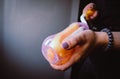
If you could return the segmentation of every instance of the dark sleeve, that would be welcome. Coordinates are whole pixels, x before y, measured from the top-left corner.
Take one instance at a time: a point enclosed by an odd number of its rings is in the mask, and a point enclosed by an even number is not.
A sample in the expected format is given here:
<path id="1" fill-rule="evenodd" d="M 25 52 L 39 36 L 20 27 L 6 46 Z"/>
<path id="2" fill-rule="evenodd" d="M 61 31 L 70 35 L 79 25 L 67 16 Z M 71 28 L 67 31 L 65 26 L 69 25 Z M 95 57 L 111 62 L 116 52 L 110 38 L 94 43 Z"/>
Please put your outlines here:
<path id="1" fill-rule="evenodd" d="M 113 31 L 120 31 L 120 17 L 119 19 L 120 13 L 120 2 L 119 1 L 109 0 L 95 0 L 95 4 L 96 4 L 99 11 L 100 16 L 96 21 L 95 25 L 100 28 L 103 29 L 101 28 L 108 27 L 109 28 Z"/>
<path id="2" fill-rule="evenodd" d="M 78 16 L 79 14 L 78 19 L 78 21 L 80 21 L 79 17 L 80 17 L 84 8 L 87 4 L 91 2 L 95 3 L 99 13 L 98 12 L 99 16 L 98 14 L 97 19 L 95 19 L 92 23 L 93 27 L 95 27 L 99 29 L 98 31 L 104 28 L 104 27 L 108 27 L 109 28 L 113 31 L 120 31 L 120 17 L 119 19 L 120 13 L 120 1 L 108 0 L 80 0 L 79 11 Z"/>
<path id="3" fill-rule="evenodd" d="M 108 55 L 106 55 L 100 54 L 103 52 L 98 52 L 96 53 L 95 51 L 95 55 L 92 55 L 86 58 L 84 61 L 76 63 L 73 65 L 71 73 L 71 79 L 113 79 L 117 78 L 115 79 L 120 79 L 120 74 L 118 73 L 120 70 L 120 61 L 119 63 L 120 57 L 120 52 L 118 51 L 110 51 L 113 52 Z M 94 25 L 100 29 L 105 28 L 103 27 L 107 27 L 109 28 L 113 31 L 119 31 L 120 33 L 120 2 L 117 0 L 118 1 L 112 0 L 95 0 L 94 3 L 96 4 L 97 8 L 99 11 L 99 17 L 95 20 Z M 79 18 L 81 16 L 83 8 L 89 3 L 92 1 L 88 0 L 80 0 L 79 14 L 78 21 L 80 21 Z"/>

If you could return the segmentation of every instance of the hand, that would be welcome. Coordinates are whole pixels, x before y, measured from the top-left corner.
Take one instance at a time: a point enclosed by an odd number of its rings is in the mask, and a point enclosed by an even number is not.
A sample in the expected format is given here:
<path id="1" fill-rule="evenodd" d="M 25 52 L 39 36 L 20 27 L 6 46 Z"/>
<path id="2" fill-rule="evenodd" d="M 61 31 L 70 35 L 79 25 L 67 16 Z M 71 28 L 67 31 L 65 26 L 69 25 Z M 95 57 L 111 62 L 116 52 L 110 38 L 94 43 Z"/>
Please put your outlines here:
<path id="1" fill-rule="evenodd" d="M 71 58 L 67 63 L 63 65 L 59 65 L 58 67 L 58 65 L 50 64 L 51 66 L 52 67 L 57 70 L 63 70 L 61 71 L 68 69 L 70 67 L 79 60 L 85 57 L 90 53 L 96 50 L 93 50 L 97 48 L 97 47 L 101 47 L 103 48 L 107 45 L 108 41 L 108 37 L 106 33 L 102 32 L 94 32 L 90 30 L 87 30 L 83 31 L 77 30 L 76 33 L 73 34 L 64 40 L 62 44 L 63 44 L 67 43 L 68 45 L 69 46 L 65 49 L 69 49 L 68 50 L 74 47 L 75 47 L 75 51 L 76 50 L 73 54 Z"/>

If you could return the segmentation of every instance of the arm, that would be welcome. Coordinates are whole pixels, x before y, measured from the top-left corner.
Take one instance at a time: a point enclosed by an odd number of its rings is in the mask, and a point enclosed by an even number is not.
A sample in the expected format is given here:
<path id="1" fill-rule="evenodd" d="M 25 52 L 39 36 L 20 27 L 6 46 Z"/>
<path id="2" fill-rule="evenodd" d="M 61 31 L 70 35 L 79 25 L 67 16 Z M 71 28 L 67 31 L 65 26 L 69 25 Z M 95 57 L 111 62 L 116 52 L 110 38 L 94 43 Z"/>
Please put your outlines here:
<path id="1" fill-rule="evenodd" d="M 91 53 L 98 50 L 96 49 L 98 48 L 102 48 L 100 49 L 104 50 L 108 43 L 108 37 L 107 33 L 103 32 L 94 32 L 90 30 L 86 30 L 81 32 L 80 33 L 78 29 L 77 31 L 79 32 L 75 32 L 77 33 L 70 36 L 63 41 L 63 43 L 67 43 L 69 46 L 69 47 L 65 49 L 70 49 L 75 46 L 77 47 L 75 48 L 78 49 L 76 53 L 74 53 L 70 60 L 65 64 L 60 66 L 58 66 L 51 64 L 52 67 L 57 70 L 65 70 L 72 66 L 72 65 L 87 54 Z M 119 42 L 120 36 L 120 32 L 112 32 L 113 34 L 114 40 L 113 44 L 114 42 L 113 46 L 114 45 L 112 49 L 115 50 L 120 50 L 120 40 Z M 76 46 L 77 44 L 79 46 Z"/>
<path id="2" fill-rule="evenodd" d="M 103 51 L 106 46 L 108 42 L 108 37 L 107 33 L 103 32 L 95 32 L 97 36 L 97 43 L 98 45 L 102 44 L 103 47 Z M 114 50 L 120 50 L 120 40 L 119 42 L 120 36 L 120 32 L 112 32 L 113 36 L 113 45 L 111 49 Z"/>
<path id="3" fill-rule="evenodd" d="M 120 32 L 113 32 L 113 36 L 114 40 L 113 45 L 114 43 L 113 47 L 113 50 L 120 50 Z"/>

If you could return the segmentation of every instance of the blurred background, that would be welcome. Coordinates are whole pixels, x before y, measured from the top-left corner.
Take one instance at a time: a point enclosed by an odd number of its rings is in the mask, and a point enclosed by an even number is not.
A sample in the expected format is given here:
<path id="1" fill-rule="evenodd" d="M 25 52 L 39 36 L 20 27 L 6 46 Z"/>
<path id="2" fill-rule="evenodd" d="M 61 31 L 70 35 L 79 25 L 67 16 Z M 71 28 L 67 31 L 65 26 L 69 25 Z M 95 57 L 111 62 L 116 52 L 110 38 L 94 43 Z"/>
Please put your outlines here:
<path id="1" fill-rule="evenodd" d="M 69 79 L 70 77 L 70 69 L 64 72 L 60 71 L 57 71 L 51 68 L 47 61 L 44 58 L 41 52 L 41 46 L 43 41 L 46 37 L 50 35 L 58 32 L 62 30 L 68 26 L 69 24 L 78 20 L 79 0 L 0 0 L 0 73 L 0 79 L 50 79 L 48 78 L 55 79 Z"/>

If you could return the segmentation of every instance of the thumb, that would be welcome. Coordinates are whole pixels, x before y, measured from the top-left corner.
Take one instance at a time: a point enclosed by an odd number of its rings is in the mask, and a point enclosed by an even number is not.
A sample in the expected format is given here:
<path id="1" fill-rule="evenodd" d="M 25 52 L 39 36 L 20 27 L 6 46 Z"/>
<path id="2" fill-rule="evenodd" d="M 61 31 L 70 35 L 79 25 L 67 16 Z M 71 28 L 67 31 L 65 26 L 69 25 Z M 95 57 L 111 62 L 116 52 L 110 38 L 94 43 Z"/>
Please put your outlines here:
<path id="1" fill-rule="evenodd" d="M 83 35 L 82 31 L 86 29 L 84 27 L 80 27 L 79 29 L 74 32 L 69 36 L 63 40 L 62 45 L 63 48 L 66 49 L 70 49 L 74 47 L 78 44 L 85 42 L 84 41 L 82 37 L 83 37 Z"/>

